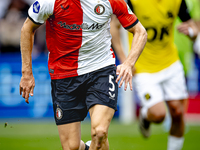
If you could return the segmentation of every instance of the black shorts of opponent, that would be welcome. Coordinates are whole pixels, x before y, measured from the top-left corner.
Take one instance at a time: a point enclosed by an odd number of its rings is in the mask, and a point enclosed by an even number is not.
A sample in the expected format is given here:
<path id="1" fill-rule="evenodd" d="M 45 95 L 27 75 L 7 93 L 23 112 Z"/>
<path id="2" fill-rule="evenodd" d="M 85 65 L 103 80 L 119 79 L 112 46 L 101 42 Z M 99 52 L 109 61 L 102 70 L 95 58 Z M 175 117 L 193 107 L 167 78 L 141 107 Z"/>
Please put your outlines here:
<path id="1" fill-rule="evenodd" d="M 107 106 L 117 111 L 118 84 L 115 82 L 116 78 L 116 65 L 111 65 L 89 73 L 79 76 L 69 78 L 54 80 L 51 81 L 52 92 L 52 97 L 54 113 L 54 117 L 57 125 L 60 125 L 75 122 L 83 121 L 87 114 L 89 109 L 96 104 L 99 104 Z"/>

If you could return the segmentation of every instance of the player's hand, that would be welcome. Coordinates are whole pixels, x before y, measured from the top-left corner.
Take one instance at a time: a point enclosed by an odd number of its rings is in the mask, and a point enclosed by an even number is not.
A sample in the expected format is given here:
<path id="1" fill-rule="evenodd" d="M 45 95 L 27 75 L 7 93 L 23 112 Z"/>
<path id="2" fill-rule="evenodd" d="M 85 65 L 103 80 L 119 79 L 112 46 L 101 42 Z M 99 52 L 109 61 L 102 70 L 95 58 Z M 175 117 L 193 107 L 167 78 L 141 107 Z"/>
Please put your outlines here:
<path id="1" fill-rule="evenodd" d="M 186 23 L 181 23 L 177 28 L 177 29 L 179 32 L 189 36 L 189 29 L 188 31 L 189 25 Z"/>
<path id="2" fill-rule="evenodd" d="M 190 37 L 191 38 L 195 38 L 196 37 L 198 32 L 195 26 L 190 26 L 188 23 L 184 22 L 180 24 L 177 28 L 177 29 L 179 32 L 184 34 Z"/>
<path id="3" fill-rule="evenodd" d="M 116 84 L 117 83 L 120 81 L 119 86 L 120 89 L 124 81 L 125 84 L 124 87 L 125 92 L 129 83 L 129 85 L 131 90 L 132 90 L 132 68 L 131 66 L 124 63 L 122 64 L 117 66 L 117 70 L 116 73 L 118 76 L 116 80 Z M 120 80 L 121 79 L 121 82 Z"/>
<path id="4" fill-rule="evenodd" d="M 25 98 L 26 103 L 29 103 L 29 93 L 32 97 L 33 96 L 33 92 L 35 85 L 35 80 L 33 76 L 34 75 L 27 76 L 23 75 L 25 76 L 22 75 L 20 83 L 20 88 L 19 86 L 20 90 L 20 96 L 21 94 L 23 98 Z"/>

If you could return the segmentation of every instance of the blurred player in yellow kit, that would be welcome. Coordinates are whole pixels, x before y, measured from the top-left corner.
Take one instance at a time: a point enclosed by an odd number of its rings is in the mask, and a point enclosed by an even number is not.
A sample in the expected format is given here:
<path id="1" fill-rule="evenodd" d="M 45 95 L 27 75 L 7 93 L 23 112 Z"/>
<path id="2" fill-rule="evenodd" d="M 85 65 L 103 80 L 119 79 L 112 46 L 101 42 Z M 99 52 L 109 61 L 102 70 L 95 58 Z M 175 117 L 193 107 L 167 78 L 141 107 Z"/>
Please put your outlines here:
<path id="1" fill-rule="evenodd" d="M 130 8 L 136 15 L 145 28 L 148 34 L 148 40 L 144 49 L 135 66 L 134 85 L 138 94 L 142 107 L 140 111 L 139 123 L 140 125 L 140 130 L 142 134 L 146 138 L 150 136 L 150 123 L 160 123 L 164 120 L 166 113 L 166 105 L 167 103 L 172 120 L 171 128 L 169 133 L 167 150 L 178 150 L 182 149 L 184 138 L 184 104 L 187 100 L 188 96 L 183 67 L 179 59 L 177 48 L 174 43 L 173 26 L 176 17 L 179 17 L 183 22 L 178 27 L 178 31 L 184 34 L 193 40 L 196 38 L 198 31 L 194 22 L 191 18 L 188 12 L 185 0 L 128 0 L 127 2 Z M 117 19 L 113 17 L 113 21 L 111 24 L 111 33 L 113 37 L 112 42 L 114 48 L 116 52 L 121 50 L 119 43 L 119 36 L 116 36 L 118 32 L 117 29 Z M 131 42 L 133 37 L 128 37 Z"/>

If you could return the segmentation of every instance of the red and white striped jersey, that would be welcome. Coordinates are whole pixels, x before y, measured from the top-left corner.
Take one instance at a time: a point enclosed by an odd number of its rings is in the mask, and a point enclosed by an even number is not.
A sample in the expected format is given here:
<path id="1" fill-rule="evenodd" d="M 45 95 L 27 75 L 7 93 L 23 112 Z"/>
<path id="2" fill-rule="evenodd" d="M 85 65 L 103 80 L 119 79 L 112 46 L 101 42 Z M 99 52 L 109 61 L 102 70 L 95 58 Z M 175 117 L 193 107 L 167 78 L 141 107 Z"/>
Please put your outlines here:
<path id="1" fill-rule="evenodd" d="M 111 48 L 111 42 L 110 25 L 111 15 L 115 14 L 125 29 L 133 27 L 138 21 L 137 17 L 133 14 L 127 5 L 124 0 L 38 0 L 33 3 L 29 9 L 28 13 L 29 17 L 34 23 L 38 24 L 42 24 L 46 22 L 46 39 L 47 47 L 49 51 L 49 55 L 48 66 L 51 79 L 59 79 L 71 77 L 80 75 L 91 72 L 112 64 L 115 64 L 115 57 L 113 52 Z"/>

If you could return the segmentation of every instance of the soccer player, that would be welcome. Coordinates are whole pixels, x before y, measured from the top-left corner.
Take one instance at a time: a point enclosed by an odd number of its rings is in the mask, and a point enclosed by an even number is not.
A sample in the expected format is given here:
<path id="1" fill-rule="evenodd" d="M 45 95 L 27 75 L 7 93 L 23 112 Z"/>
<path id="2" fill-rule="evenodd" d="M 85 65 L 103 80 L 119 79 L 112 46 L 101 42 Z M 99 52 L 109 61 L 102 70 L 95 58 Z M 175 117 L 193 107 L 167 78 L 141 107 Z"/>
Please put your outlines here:
<path id="1" fill-rule="evenodd" d="M 166 103 L 169 109 L 170 115 L 171 113 L 172 122 L 168 140 L 168 150 L 179 150 L 182 148 L 184 140 L 184 104 L 188 97 L 188 93 L 187 92 L 183 67 L 179 59 L 178 54 L 173 37 L 173 24 L 176 17 L 179 16 L 183 23 L 178 26 L 178 30 L 193 40 L 194 40 L 197 35 L 197 29 L 194 22 L 191 18 L 188 12 L 185 0 L 129 0 L 128 3 L 130 8 L 131 8 L 147 31 L 148 37 L 144 50 L 135 65 L 135 72 L 134 79 L 135 87 L 142 104 L 142 107 L 140 112 L 139 123 L 141 132 L 145 138 L 150 137 L 150 123 L 160 123 L 164 120 L 166 113 Z M 113 48 L 117 42 L 113 39 Z M 117 29 L 117 25 L 110 27 Z M 119 48 L 114 50 L 120 50 Z"/>
<path id="2" fill-rule="evenodd" d="M 146 31 L 137 18 L 128 8 L 124 0 L 46 0 L 36 0 L 31 6 L 28 12 L 29 17 L 26 20 L 21 31 L 21 44 L 22 70 L 22 75 L 20 83 L 20 93 L 27 103 L 29 103 L 29 93 L 32 97 L 35 83 L 32 71 L 32 61 L 31 56 L 34 39 L 34 33 L 38 27 L 46 22 L 46 39 L 47 47 L 49 51 L 48 64 L 49 73 L 51 77 L 52 97 L 55 121 L 57 125 L 62 146 L 64 150 L 83 150 L 88 148 L 81 139 L 81 121 L 83 121 L 89 110 L 91 121 L 91 134 L 92 140 L 89 149 L 94 150 L 98 149 L 109 150 L 108 135 L 108 129 L 113 116 L 117 108 L 117 102 L 118 88 L 125 84 L 124 89 L 129 85 L 132 90 L 132 69 L 136 61 L 143 49 L 147 39 L 147 35 Z M 133 44 L 132 48 L 127 58 L 124 63 L 116 67 L 115 64 L 115 57 L 111 48 L 110 19 L 112 14 L 115 14 L 121 22 L 122 26 L 134 35 Z"/>

